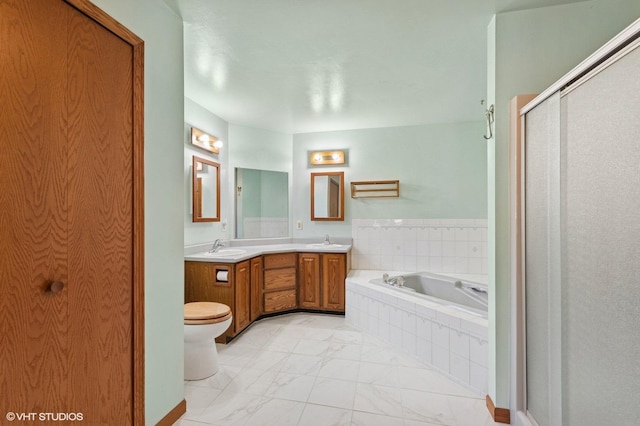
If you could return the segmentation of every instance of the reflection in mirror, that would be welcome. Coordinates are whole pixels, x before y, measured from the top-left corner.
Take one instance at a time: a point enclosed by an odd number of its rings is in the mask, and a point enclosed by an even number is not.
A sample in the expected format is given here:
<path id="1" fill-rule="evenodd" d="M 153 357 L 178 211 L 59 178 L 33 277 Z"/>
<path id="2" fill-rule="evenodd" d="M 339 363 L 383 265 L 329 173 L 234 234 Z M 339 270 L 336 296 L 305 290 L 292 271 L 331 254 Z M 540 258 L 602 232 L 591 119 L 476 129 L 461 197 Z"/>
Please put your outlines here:
<path id="1" fill-rule="evenodd" d="M 289 185 L 287 172 L 282 172 L 241 168 L 236 168 L 236 238 L 265 238 L 288 237 L 289 233 L 288 213 L 289 209 L 288 189 Z"/>
<path id="2" fill-rule="evenodd" d="M 193 211 L 193 222 L 215 222 L 220 221 L 220 175 L 219 164 L 208 159 L 193 156 L 192 163 L 192 189 Z"/>
<path id="3" fill-rule="evenodd" d="M 311 220 L 322 221 L 344 221 L 344 172 L 325 172 L 323 173 L 311 173 Z"/>

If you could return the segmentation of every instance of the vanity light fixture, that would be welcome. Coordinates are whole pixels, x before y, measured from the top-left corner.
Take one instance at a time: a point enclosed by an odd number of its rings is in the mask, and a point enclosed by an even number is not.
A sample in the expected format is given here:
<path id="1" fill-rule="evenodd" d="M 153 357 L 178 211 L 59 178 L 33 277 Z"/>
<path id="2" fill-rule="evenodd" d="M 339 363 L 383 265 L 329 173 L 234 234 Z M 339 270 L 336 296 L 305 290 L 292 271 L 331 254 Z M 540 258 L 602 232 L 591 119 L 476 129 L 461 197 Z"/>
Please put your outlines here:
<path id="1" fill-rule="evenodd" d="M 346 150 L 336 150 L 334 151 L 313 151 L 309 152 L 309 164 L 314 166 L 325 165 L 341 165 L 346 164 Z"/>
<path id="2" fill-rule="evenodd" d="M 220 149 L 224 143 L 214 136 L 210 135 L 195 127 L 191 127 L 191 144 L 206 150 L 213 153 L 218 154 Z"/>

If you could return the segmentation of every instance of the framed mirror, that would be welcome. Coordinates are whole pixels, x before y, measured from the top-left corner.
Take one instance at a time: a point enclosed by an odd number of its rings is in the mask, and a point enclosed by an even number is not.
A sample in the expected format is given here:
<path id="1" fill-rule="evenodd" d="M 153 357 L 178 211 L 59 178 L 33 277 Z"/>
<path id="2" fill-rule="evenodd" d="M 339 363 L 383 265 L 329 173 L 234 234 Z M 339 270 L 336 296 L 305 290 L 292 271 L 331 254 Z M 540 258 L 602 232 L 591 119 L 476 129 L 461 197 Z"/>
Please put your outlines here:
<path id="1" fill-rule="evenodd" d="M 211 160 L 195 156 L 193 156 L 192 163 L 192 212 L 193 222 L 215 222 L 220 221 L 220 164 Z"/>
<path id="2" fill-rule="evenodd" d="M 311 221 L 344 221 L 344 172 L 319 172 L 317 173 L 311 173 Z"/>
<path id="3" fill-rule="evenodd" d="M 236 238 L 272 238 L 289 236 L 289 178 L 287 172 L 242 168 L 236 168 L 235 173 L 236 183 L 235 187 L 236 193 Z"/>

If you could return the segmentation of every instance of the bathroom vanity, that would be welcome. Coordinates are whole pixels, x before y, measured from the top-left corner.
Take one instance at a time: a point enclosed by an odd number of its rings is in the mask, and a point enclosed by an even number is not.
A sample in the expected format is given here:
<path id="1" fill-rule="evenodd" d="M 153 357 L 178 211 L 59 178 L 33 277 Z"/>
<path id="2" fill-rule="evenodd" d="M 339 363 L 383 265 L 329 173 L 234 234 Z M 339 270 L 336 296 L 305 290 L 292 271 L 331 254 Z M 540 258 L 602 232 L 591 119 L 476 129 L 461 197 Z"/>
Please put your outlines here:
<path id="1" fill-rule="evenodd" d="M 226 343 L 236 336 L 250 324 L 261 317 L 284 313 L 302 311 L 345 313 L 345 281 L 350 265 L 350 245 L 332 244 L 326 247 L 316 244 L 280 244 L 272 245 L 254 246 L 222 250 L 220 255 L 204 253 L 185 255 L 185 303 L 196 301 L 211 301 L 225 304 L 232 308 L 233 321 L 226 333 L 216 339 L 219 343 Z M 225 257 L 225 252 L 234 254 Z"/>

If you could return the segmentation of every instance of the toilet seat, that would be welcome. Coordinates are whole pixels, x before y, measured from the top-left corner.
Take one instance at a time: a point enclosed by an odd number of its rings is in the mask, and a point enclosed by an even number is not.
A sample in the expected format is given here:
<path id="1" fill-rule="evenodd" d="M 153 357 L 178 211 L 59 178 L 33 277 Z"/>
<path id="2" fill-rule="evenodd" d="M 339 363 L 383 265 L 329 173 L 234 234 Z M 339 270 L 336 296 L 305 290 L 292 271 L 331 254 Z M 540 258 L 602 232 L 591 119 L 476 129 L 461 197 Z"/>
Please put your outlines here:
<path id="1" fill-rule="evenodd" d="M 196 325 L 220 323 L 230 319 L 232 315 L 230 307 L 224 304 L 215 302 L 192 302 L 184 304 L 184 324 L 189 325 Z"/>

